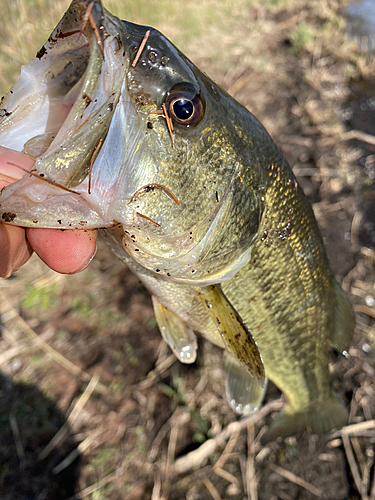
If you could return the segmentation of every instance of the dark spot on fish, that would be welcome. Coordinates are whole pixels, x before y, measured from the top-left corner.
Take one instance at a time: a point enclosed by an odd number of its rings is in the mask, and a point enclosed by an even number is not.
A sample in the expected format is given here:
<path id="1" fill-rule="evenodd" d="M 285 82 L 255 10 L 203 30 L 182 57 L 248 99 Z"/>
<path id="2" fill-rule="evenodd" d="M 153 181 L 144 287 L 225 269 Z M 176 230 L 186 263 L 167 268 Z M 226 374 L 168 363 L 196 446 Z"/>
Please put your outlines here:
<path id="1" fill-rule="evenodd" d="M 216 321 L 218 325 L 221 325 L 221 322 L 219 318 L 217 317 L 216 316 Z"/>
<path id="2" fill-rule="evenodd" d="M 263 236 L 262 234 L 261 238 L 262 243 L 268 236 L 268 232 L 266 229 L 263 233 Z"/>
<path id="3" fill-rule="evenodd" d="M 111 101 L 108 105 L 108 107 L 109 111 L 113 111 L 114 105 Z"/>
<path id="4" fill-rule="evenodd" d="M 154 271 L 159 272 L 160 272 L 160 269 L 157 269 Z"/>
<path id="5" fill-rule="evenodd" d="M 83 96 L 82 96 L 86 103 L 86 107 L 88 107 L 88 106 L 92 101 L 92 100 L 87 94 L 83 94 Z"/>
<path id="6" fill-rule="evenodd" d="M 236 334 L 235 337 L 236 340 L 238 341 L 240 338 L 240 334 Z"/>
<path id="7" fill-rule="evenodd" d="M 279 238 L 281 241 L 285 241 L 290 235 L 292 230 L 292 222 L 288 222 L 285 226 L 276 230 Z"/>
<path id="8" fill-rule="evenodd" d="M 41 173 L 38 175 L 43 178 L 45 177 L 45 174 Z"/>
<path id="9" fill-rule="evenodd" d="M 216 201 L 219 202 L 218 192 L 216 190 L 215 195 Z"/>
<path id="10" fill-rule="evenodd" d="M 80 221 L 79 223 L 81 226 L 87 224 L 87 221 Z"/>
<path id="11" fill-rule="evenodd" d="M 212 304 L 207 300 L 205 300 L 205 305 L 206 303 L 207 308 L 212 308 Z"/>
<path id="12" fill-rule="evenodd" d="M 2 214 L 2 219 L 6 222 L 11 222 L 15 219 L 16 215 L 15 213 L 7 212 Z"/>
<path id="13" fill-rule="evenodd" d="M 147 128 L 149 129 L 153 129 L 153 124 L 151 122 L 147 122 Z"/>
<path id="14" fill-rule="evenodd" d="M 14 91 L 10 90 L 10 93 L 13 94 L 13 92 Z"/>
<path id="15" fill-rule="evenodd" d="M 135 238 L 135 235 L 131 235 L 130 237 L 135 240 L 136 236 Z"/>
<path id="16" fill-rule="evenodd" d="M 56 221 L 60 224 L 62 224 L 62 220 L 58 220 Z"/>
<path id="17" fill-rule="evenodd" d="M 168 274 L 166 275 L 170 277 L 171 275 L 169 272 L 165 273 Z"/>
<path id="18" fill-rule="evenodd" d="M 190 271 L 193 273 L 195 273 L 195 270 Z"/>
<path id="19" fill-rule="evenodd" d="M 9 112 L 5 109 L 0 109 L 0 118 L 5 116 L 6 117 L 10 116 L 12 113 L 13 112 Z"/>
<path id="20" fill-rule="evenodd" d="M 6 96 L 2 96 L 0 100 L 0 105 L 2 103 L 5 97 Z"/>
<path id="21" fill-rule="evenodd" d="M 66 229 L 60 229 L 61 233 L 62 232 L 66 231 Z M 70 225 L 71 227 L 71 224 Z"/>
<path id="22" fill-rule="evenodd" d="M 39 60 L 40 59 L 47 53 L 47 50 L 44 45 L 43 45 L 39 51 L 37 52 L 36 56 Z"/>
<path id="23" fill-rule="evenodd" d="M 139 249 L 137 248 L 134 250 L 137 252 L 139 252 Z"/>

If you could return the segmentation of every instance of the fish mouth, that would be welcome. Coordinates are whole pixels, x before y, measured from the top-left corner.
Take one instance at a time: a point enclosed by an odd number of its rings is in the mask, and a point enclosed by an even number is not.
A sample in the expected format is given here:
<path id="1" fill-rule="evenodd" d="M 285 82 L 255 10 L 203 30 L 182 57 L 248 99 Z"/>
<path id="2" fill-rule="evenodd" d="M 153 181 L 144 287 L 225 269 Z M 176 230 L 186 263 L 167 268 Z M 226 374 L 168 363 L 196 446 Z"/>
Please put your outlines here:
<path id="1" fill-rule="evenodd" d="M 45 44 L 30 63 L 22 67 L 20 78 L 0 104 L 0 145 L 26 154 L 35 160 L 34 168 L 21 179 L 3 190 L 0 197 L 0 216 L 4 222 L 31 227 L 107 227 L 117 222 L 106 215 L 97 198 L 89 196 L 95 187 L 100 198 L 103 194 L 108 177 L 100 176 L 94 187 L 91 181 L 93 164 L 101 152 L 113 120 L 119 101 L 130 111 L 125 82 L 129 64 L 129 47 L 135 44 L 130 35 L 124 35 L 124 23 L 101 7 L 101 1 L 73 0 L 69 8 Z"/>

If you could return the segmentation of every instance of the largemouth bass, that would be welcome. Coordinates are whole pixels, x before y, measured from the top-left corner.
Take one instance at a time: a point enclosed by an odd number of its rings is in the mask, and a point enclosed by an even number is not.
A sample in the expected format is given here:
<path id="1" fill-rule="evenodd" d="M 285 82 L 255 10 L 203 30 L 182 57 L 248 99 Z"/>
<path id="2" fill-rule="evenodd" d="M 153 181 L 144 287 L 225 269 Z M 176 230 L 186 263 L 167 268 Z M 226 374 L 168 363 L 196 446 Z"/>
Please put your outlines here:
<path id="1" fill-rule="evenodd" d="M 229 402 L 237 412 L 247 414 L 260 407 L 268 377 L 283 391 L 289 402 L 264 436 L 265 441 L 309 428 L 315 432 L 324 432 L 347 423 L 347 410 L 330 389 L 328 363 L 329 345 L 345 354 L 351 342 L 354 326 L 351 307 L 331 272 L 314 215 L 286 160 L 256 118 L 199 70 L 156 29 L 121 21 L 103 8 L 100 1 L 74 1 L 35 59 L 22 68 L 20 78 L 0 104 L 0 145 L 26 153 L 36 160 L 34 171 L 3 190 L 0 199 L 0 216 L 3 222 L 29 227 L 70 228 L 100 228 L 112 249 L 144 283 L 152 295 L 156 318 L 163 336 L 182 363 L 193 363 L 198 349 L 194 331 L 225 350 L 226 388 Z"/>

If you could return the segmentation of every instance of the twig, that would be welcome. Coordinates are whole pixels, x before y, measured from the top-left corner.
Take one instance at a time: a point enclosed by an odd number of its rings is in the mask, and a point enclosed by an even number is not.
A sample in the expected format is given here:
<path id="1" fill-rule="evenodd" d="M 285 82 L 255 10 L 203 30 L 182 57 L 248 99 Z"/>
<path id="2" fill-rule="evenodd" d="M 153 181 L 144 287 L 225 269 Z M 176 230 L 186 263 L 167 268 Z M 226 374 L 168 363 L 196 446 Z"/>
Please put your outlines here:
<path id="1" fill-rule="evenodd" d="M 120 476 L 120 475 L 123 471 L 125 467 L 123 465 L 120 467 L 114 472 L 108 475 L 101 480 L 94 484 L 82 490 L 66 500 L 74 500 L 81 499 L 87 496 L 96 491 L 115 479 Z M 137 485 L 135 483 L 133 486 Z"/>
<path id="2" fill-rule="evenodd" d="M 128 204 L 132 203 L 140 193 L 145 192 L 147 193 L 151 191 L 154 191 L 154 189 L 160 189 L 164 191 L 170 199 L 171 198 L 177 204 L 179 205 L 180 203 L 178 199 L 171 190 L 167 187 L 161 184 L 155 183 L 151 183 L 146 185 L 145 185 L 138 189 L 137 190 L 132 196 Z"/>
<path id="3" fill-rule="evenodd" d="M 247 482 L 246 485 L 247 493 L 249 500 L 258 500 L 257 487 L 257 482 L 255 468 L 255 460 L 253 451 L 254 437 L 254 424 L 247 424 L 247 442 L 248 452 L 246 468 L 246 478 Z"/>
<path id="4" fill-rule="evenodd" d="M 92 29 L 94 33 L 101 51 L 103 59 L 104 59 L 104 50 L 98 27 L 97 27 L 93 17 L 91 13 L 93 7 L 95 3 L 95 1 L 93 0 L 88 6 L 84 15 L 81 29 L 80 33 L 83 33 L 84 30 L 88 21 L 90 21 L 90 24 Z M 81 3 L 85 8 L 85 6 L 82 1 Z"/>
<path id="5" fill-rule="evenodd" d="M 368 491 L 370 486 L 371 472 L 372 468 L 374 464 L 374 450 L 372 449 L 368 449 L 367 452 L 368 459 L 366 462 L 365 467 L 363 473 L 363 480 L 365 491 Z M 371 497 L 375 499 L 375 496 Z"/>
<path id="6" fill-rule="evenodd" d="M 347 140 L 356 139 L 360 141 L 365 142 L 369 144 L 375 145 L 375 136 L 370 134 L 365 133 L 359 130 L 350 130 L 341 135 L 340 139 L 344 141 Z"/>
<path id="7" fill-rule="evenodd" d="M 153 385 L 156 380 L 162 375 L 162 373 L 172 366 L 177 359 L 173 353 L 169 357 L 156 366 L 156 368 L 149 372 L 145 380 L 141 381 L 137 386 L 139 390 L 143 390 L 148 388 Z"/>
<path id="8" fill-rule="evenodd" d="M 347 433 L 343 433 L 342 438 L 345 451 L 350 468 L 356 487 L 361 496 L 361 500 L 367 500 L 367 496 L 364 490 L 363 484 L 360 475 L 355 459 L 351 445 L 349 436 Z"/>
<path id="9" fill-rule="evenodd" d="M 163 110 L 167 125 L 168 131 L 170 135 L 171 143 L 172 148 L 173 146 L 173 124 L 172 120 L 169 115 L 165 103 L 163 103 L 162 106 Z"/>
<path id="10" fill-rule="evenodd" d="M 375 497 L 375 475 L 374 473 L 373 479 L 370 495 L 370 499 L 374 499 Z"/>
<path id="11" fill-rule="evenodd" d="M 102 432 L 100 429 L 97 429 L 76 447 L 72 452 L 68 454 L 64 460 L 63 460 L 57 465 L 52 469 L 52 474 L 57 475 L 71 465 L 80 455 L 86 451 Z"/>
<path id="12" fill-rule="evenodd" d="M 366 314 L 368 316 L 375 319 L 375 311 L 374 309 L 364 305 L 354 305 L 353 308 L 355 312 Z"/>
<path id="13" fill-rule="evenodd" d="M 179 429 L 184 425 L 185 425 L 190 418 L 190 414 L 185 410 L 181 415 L 177 416 L 172 420 L 171 425 L 171 429 L 167 455 L 167 461 L 165 471 L 165 481 L 163 491 L 163 495 L 168 498 L 169 491 L 172 478 L 175 460 L 175 454 L 176 448 Z"/>
<path id="14" fill-rule="evenodd" d="M 150 34 L 150 30 L 147 30 L 141 43 L 138 50 L 132 65 L 133 69 L 135 67 L 138 61 L 147 42 L 148 38 Z"/>
<path id="15" fill-rule="evenodd" d="M 216 463 L 215 462 L 214 468 L 222 468 L 231 454 L 235 446 L 240 435 L 240 430 L 237 430 L 231 435 L 220 457 Z"/>
<path id="16" fill-rule="evenodd" d="M 178 459 L 175 463 L 174 469 L 176 473 L 181 474 L 193 469 L 198 468 L 214 453 L 219 446 L 223 446 L 226 441 L 234 432 L 239 431 L 247 427 L 250 423 L 255 424 L 260 421 L 266 416 L 273 411 L 281 409 L 284 404 L 282 398 L 272 401 L 259 410 L 259 412 L 236 422 L 230 424 L 220 433 L 214 438 L 208 440 L 197 449 Z"/>
<path id="17" fill-rule="evenodd" d="M 12 162 L 8 162 L 6 163 L 12 166 L 16 166 L 18 168 L 31 176 L 35 177 L 41 181 L 44 182 L 68 192 L 75 194 L 80 195 L 80 192 L 75 191 L 65 186 L 54 181 L 48 179 L 42 176 L 42 174 L 38 174 L 34 171 L 30 171 Z"/>
<path id="18" fill-rule="evenodd" d="M 12 347 L 8 349 L 2 354 L 0 356 L 0 366 L 6 363 L 19 354 L 26 350 L 30 348 L 30 343 L 26 341 L 21 341 Z"/>
<path id="19" fill-rule="evenodd" d="M 251 78 L 253 75 L 253 69 L 251 68 L 245 71 L 227 90 L 228 94 L 235 96 L 247 83 Z"/>
<path id="20" fill-rule="evenodd" d="M 283 477 L 297 485 L 302 487 L 314 495 L 318 497 L 322 497 L 322 491 L 301 478 L 293 473 L 289 471 L 270 462 L 269 461 L 268 467 Z"/>
<path id="21" fill-rule="evenodd" d="M 355 424 L 348 425 L 344 427 L 339 431 L 339 435 L 356 435 L 360 434 L 365 430 L 374 429 L 375 431 L 375 419 L 367 421 L 366 421 Z"/>
<path id="22" fill-rule="evenodd" d="M 69 428 L 77 419 L 84 406 L 88 400 L 95 389 L 99 381 L 99 377 L 96 373 L 90 381 L 85 390 L 78 400 L 67 420 L 64 424 L 55 435 L 40 454 L 39 457 L 40 460 L 44 460 L 51 452 L 65 437 L 68 432 Z"/>
<path id="23" fill-rule="evenodd" d="M 281 490 L 280 489 L 277 493 L 277 497 L 278 496 L 283 500 L 293 500 L 292 497 L 291 497 L 287 494 Z"/>
<path id="24" fill-rule="evenodd" d="M 367 491 L 367 489 L 364 485 L 364 481 L 363 480 L 366 467 L 365 459 L 364 458 L 359 441 L 357 436 L 353 436 L 351 440 L 352 447 L 355 453 L 360 469 L 360 473 L 362 478 L 363 486 L 363 491 Z"/>
<path id="25" fill-rule="evenodd" d="M 176 417 L 177 412 L 181 411 L 180 410 L 178 406 L 171 416 L 164 424 L 159 431 L 154 440 L 152 444 L 152 446 L 147 458 L 148 462 L 152 463 L 156 460 L 158 453 L 160 450 L 160 446 L 163 440 L 167 434 L 172 422 Z"/>
<path id="26" fill-rule="evenodd" d="M 14 406 L 11 411 L 9 416 L 9 420 L 14 439 L 16 447 L 17 454 L 19 458 L 20 462 L 20 469 L 24 471 L 25 465 L 25 454 L 21 438 L 17 421 L 14 415 Z"/>
<path id="27" fill-rule="evenodd" d="M 89 168 L 88 185 L 88 194 L 91 194 L 92 173 L 92 169 L 94 161 L 95 158 L 101 146 L 102 142 L 102 138 L 101 137 L 91 157 L 90 162 Z"/>
<path id="28" fill-rule="evenodd" d="M 154 480 L 154 485 L 152 493 L 151 500 L 162 500 L 162 497 L 160 496 L 161 490 L 161 479 L 159 474 L 156 474 L 156 476 Z"/>
<path id="29" fill-rule="evenodd" d="M 237 478 L 232 474 L 225 470 L 217 467 L 213 468 L 214 473 L 231 483 L 238 491 L 240 484 L 238 478 Z"/>
<path id="30" fill-rule="evenodd" d="M 203 480 L 203 484 L 204 484 L 214 500 L 221 500 L 221 497 L 212 483 L 208 478 L 206 478 Z"/>

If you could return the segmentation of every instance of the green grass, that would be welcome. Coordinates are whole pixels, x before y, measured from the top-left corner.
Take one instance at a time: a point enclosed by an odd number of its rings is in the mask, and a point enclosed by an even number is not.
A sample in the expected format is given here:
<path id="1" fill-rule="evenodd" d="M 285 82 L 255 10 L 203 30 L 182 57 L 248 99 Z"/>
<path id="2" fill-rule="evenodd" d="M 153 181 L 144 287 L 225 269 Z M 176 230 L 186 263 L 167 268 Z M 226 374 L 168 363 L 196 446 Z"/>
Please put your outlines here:
<path id="1" fill-rule="evenodd" d="M 314 38 L 314 32 L 312 26 L 305 22 L 301 22 L 290 34 L 290 41 L 292 46 L 294 50 L 299 51 L 305 48 L 313 42 Z"/>
<path id="2" fill-rule="evenodd" d="M 225 57 L 225 47 L 240 42 L 242 37 L 238 37 L 238 27 L 247 29 L 243 24 L 244 13 L 257 3 L 264 8 L 273 9 L 292 4 L 299 0 L 192 0 L 188 2 L 181 0 L 104 0 L 104 6 L 111 12 L 119 17 L 136 23 L 153 26 L 161 31 L 173 41 L 181 50 L 194 59 L 205 54 L 212 59 Z M 14 0 L 2 3 L 0 23 L 0 93 L 4 94 L 19 75 L 21 65 L 32 59 L 43 44 L 69 5 L 69 0 Z"/>
<path id="3" fill-rule="evenodd" d="M 58 290 L 56 284 L 55 284 L 50 287 L 36 288 L 31 286 L 27 287 L 25 292 L 25 296 L 22 302 L 22 306 L 28 309 L 39 310 L 46 310 L 57 305 L 58 301 Z"/>
<path id="4" fill-rule="evenodd" d="M 71 299 L 70 306 L 71 310 L 74 316 L 87 320 L 91 323 L 104 328 L 110 324 L 117 323 L 125 318 L 125 315 L 117 309 L 115 304 L 111 304 L 98 306 L 96 297 L 89 293 L 77 295 Z"/>

